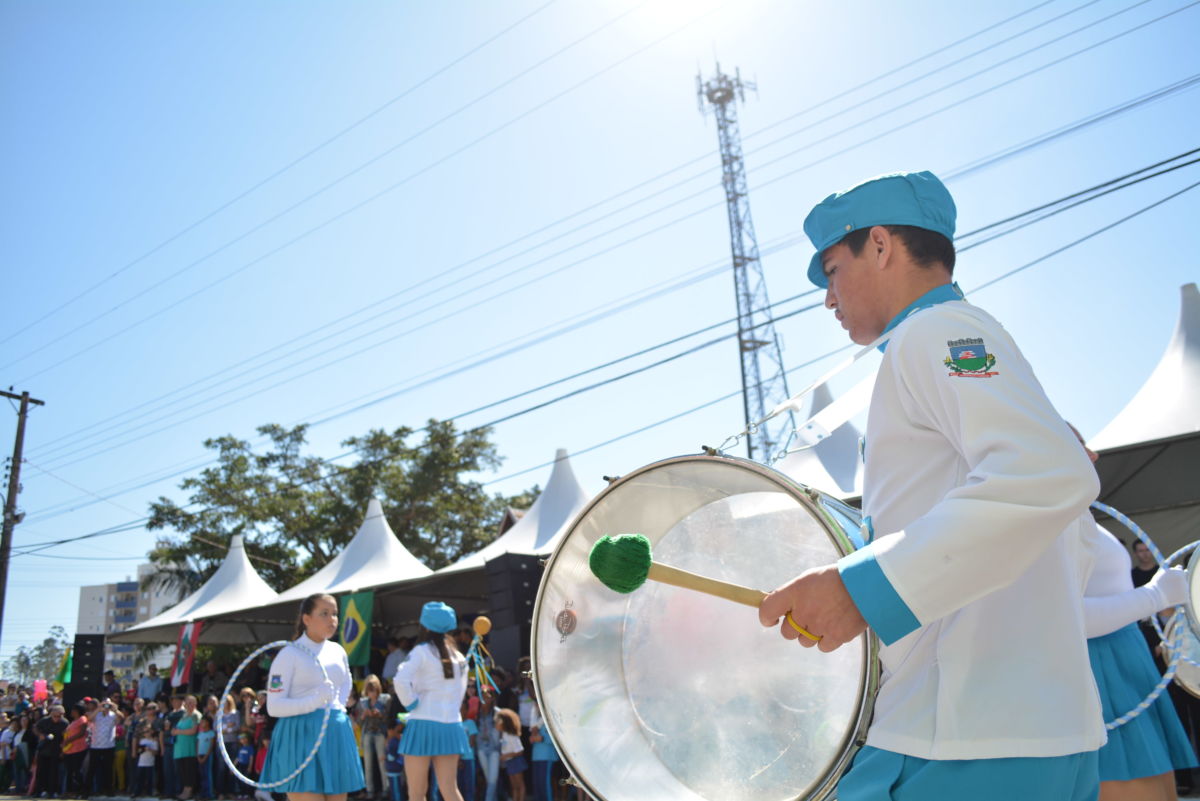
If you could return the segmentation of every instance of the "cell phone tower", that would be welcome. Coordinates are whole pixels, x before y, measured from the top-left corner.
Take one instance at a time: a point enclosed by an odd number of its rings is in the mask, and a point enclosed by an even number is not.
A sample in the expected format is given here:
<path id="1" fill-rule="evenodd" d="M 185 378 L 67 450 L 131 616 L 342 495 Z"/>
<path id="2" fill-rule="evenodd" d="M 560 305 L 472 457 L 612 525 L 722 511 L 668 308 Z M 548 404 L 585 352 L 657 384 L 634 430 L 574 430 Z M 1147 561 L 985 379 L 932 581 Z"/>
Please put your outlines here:
<path id="1" fill-rule="evenodd" d="M 732 76 L 722 73 L 718 62 L 715 76 L 705 82 L 699 73 L 696 78 L 698 103 L 702 116 L 711 111 L 716 120 L 722 165 L 722 177 L 726 198 L 738 316 L 738 337 L 743 388 L 744 412 L 747 425 L 762 419 L 789 395 L 779 342 L 772 323 L 769 299 L 750 211 L 747 182 L 735 101 L 745 102 L 745 89 L 756 90 L 755 84 L 741 80 L 739 69 Z M 786 443 L 795 423 L 789 412 L 765 423 L 746 437 L 749 458 L 763 462 L 769 461 Z"/>

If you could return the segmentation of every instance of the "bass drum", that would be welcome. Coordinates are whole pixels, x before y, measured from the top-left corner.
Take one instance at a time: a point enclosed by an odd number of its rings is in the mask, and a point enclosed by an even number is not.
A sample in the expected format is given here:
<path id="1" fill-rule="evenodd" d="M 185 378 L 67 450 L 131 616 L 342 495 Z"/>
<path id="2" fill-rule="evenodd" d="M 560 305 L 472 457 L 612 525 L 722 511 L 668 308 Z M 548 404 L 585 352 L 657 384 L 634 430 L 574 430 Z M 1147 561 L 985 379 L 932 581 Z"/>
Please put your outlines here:
<path id="1" fill-rule="evenodd" d="M 650 540 L 655 561 L 758 589 L 770 590 L 810 567 L 830 564 L 857 547 L 859 512 L 756 462 L 701 454 L 651 464 L 610 484 L 576 517 L 546 566 L 534 609 L 532 655 L 535 690 L 551 736 L 572 776 L 595 798 L 610 801 L 771 801 L 829 798 L 865 734 L 878 681 L 877 641 L 869 633 L 829 654 L 782 639 L 777 629 L 760 626 L 755 609 L 653 581 L 626 596 L 605 588 L 590 572 L 587 561 L 592 544 L 605 534 L 642 533 Z"/>

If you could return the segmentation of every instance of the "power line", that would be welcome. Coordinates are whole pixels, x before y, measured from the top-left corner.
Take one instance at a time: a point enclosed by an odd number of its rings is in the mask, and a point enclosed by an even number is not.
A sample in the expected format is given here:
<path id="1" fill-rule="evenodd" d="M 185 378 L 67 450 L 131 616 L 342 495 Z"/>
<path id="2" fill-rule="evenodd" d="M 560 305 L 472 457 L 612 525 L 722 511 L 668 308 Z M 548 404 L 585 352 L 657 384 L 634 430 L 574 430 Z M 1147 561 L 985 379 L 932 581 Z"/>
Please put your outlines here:
<path id="1" fill-rule="evenodd" d="M 228 399 L 219 399 L 220 401 L 217 406 L 203 413 L 210 413 L 216 410 L 241 401 L 253 396 L 277 387 L 283 384 L 320 370 L 329 365 L 327 364 L 312 366 L 307 370 L 297 375 L 293 375 L 281 381 L 271 385 L 257 389 L 250 393 L 241 397 L 230 400 Z M 94 442 L 87 446 L 91 448 L 98 448 L 115 439 L 126 436 L 139 428 L 152 425 L 158 422 L 162 422 L 188 409 L 181 409 L 183 410 L 178 410 L 167 415 L 141 424 L 132 429 L 120 433 L 116 433 L 98 441 Z M 177 420 L 176 422 L 157 429 L 153 429 L 146 433 L 132 439 L 126 439 L 120 444 L 128 444 L 153 435 L 169 428 L 173 428 L 175 425 L 179 425 Z M 56 464 L 59 466 L 73 464 L 79 461 L 86 459 L 103 452 L 104 453 L 110 452 L 112 446 L 108 446 L 89 454 L 81 455 L 73 461 L 68 461 L 64 462 L 60 461 Z M 1079 192 L 1073 193 L 1066 198 L 1061 199 L 1051 204 L 1047 204 L 1038 207 L 1025 214 L 1027 214 L 1042 208 L 1044 208 L 1048 205 L 1053 205 L 1061 203 L 1064 200 L 1077 197 L 1093 191 L 1098 187 L 1092 187 L 1090 188 Z M 362 407 L 358 408 L 364 408 L 368 405 L 372 405 L 388 398 L 389 397 L 393 397 L 407 391 L 411 391 L 411 388 L 393 394 L 384 398 L 374 401 L 370 404 L 366 404 Z M 267 377 L 290 369 L 293 365 L 285 365 L 268 374 L 265 377 Z M 235 389 L 242 388 L 261 380 L 264 376 L 260 376 Z M 360 353 L 375 347 L 377 347 L 382 343 L 375 343 L 358 352 Z M 348 412 L 324 419 L 322 422 L 326 422 L 331 419 L 335 419 L 349 412 Z M 969 249 L 983 243 L 981 242 L 965 246 L 963 250 Z M 1101 187 L 1110 186 L 1114 181 L 1107 181 L 1099 185 Z M 452 314 L 460 314 L 472 308 L 469 306 L 454 313 Z M 1151 167 L 1143 168 L 1131 174 L 1136 174 L 1157 165 L 1151 165 Z M 337 357 L 337 361 L 341 361 L 348 357 L 344 355 Z M 188 408 L 193 408 L 202 404 L 207 401 L 202 401 Z M 505 290 L 503 294 L 510 292 L 519 287 L 518 287 Z M 487 301 L 494 300 L 495 295 L 488 297 Z M 447 377 L 462 371 L 456 371 L 443 377 Z M 310 362 L 313 357 L 306 358 L 305 363 Z M 431 378 L 431 380 L 419 386 L 427 385 L 433 381 Z M 1096 195 L 1087 199 L 1090 200 L 1102 195 Z M 1120 189 L 1133 184 L 1116 187 Z M 402 336 L 410 332 L 405 332 L 397 336 Z M 331 351 L 326 351 L 321 354 L 316 354 L 319 356 Z M 995 226 L 987 226 L 988 229 Z M 1011 230 L 1019 230 L 1019 228 L 1015 228 Z M 1148 177 L 1155 177 L 1153 174 Z M 1081 202 L 1088 202 L 1086 199 Z M 1031 222 L 1035 222 L 1039 220 L 1034 220 Z M 1007 231 L 1004 233 L 1008 233 L 1012 231 Z M 1140 182 L 1139 180 L 1132 183 Z M 335 348 L 329 349 L 334 351 Z M 1158 173 L 1155 175 L 1162 174 L 1163 173 Z M 1019 217 L 1024 215 L 1016 215 Z M 352 356 L 358 354 L 350 354 Z M 1038 219 L 1044 219 L 1044 217 Z M 1116 191 L 1115 189 L 1111 191 Z M 969 234 L 964 236 L 969 236 Z M 991 241 L 990 239 L 986 241 Z"/>
<path id="2" fill-rule="evenodd" d="M 1132 213 L 1076 239 L 1071 242 L 971 289 L 971 293 L 981 291 L 1024 270 L 1044 262 L 1050 258 L 1108 231 L 1189 191 L 1200 185 L 1199 181 L 1147 205 Z M 150 518 L 143 519 L 78 536 L 50 542 L 36 543 L 22 547 L 43 549 L 95 537 L 117 533 L 139 527 Z M 487 429 L 498 423 L 544 408 L 552 403 L 577 395 L 580 391 L 572 391 L 548 402 L 543 402 L 468 430 L 473 431 Z M 296 489 L 319 480 L 326 480 L 333 476 L 325 475 L 284 488 L 276 494 Z M 594 385 L 590 388 L 597 388 L 636 374 L 640 369 Z M 703 343 L 669 360 L 677 359 L 706 347 L 712 343 Z M 326 465 L 359 451 L 352 450 L 323 461 Z M 477 411 L 473 410 L 447 419 L 453 420 Z M 338 471 L 333 475 L 339 475 L 356 466 L 349 466 Z M 817 356 L 817 360 L 827 357 L 836 351 Z M 696 409 L 718 402 L 725 398 L 720 398 Z M 13 555 L 25 555 L 32 552 L 27 550 Z M 413 430 L 413 434 L 427 429 L 421 428 Z M 799 314 L 803 310 L 796 310 L 788 315 Z M 388 459 L 374 460 L 380 464 Z M 836 350 L 844 350 L 848 345 Z"/>
<path id="3" fill-rule="evenodd" d="M 53 364 L 39 372 L 33 374 L 26 379 L 32 378 L 40 375 L 44 372 L 55 368 L 68 361 L 101 345 L 109 340 L 126 332 L 132 328 L 137 326 L 173 309 L 180 304 L 187 301 L 201 293 L 221 283 L 231 277 L 258 263 L 268 257 L 321 229 L 339 219 L 401 186 L 410 180 L 420 175 L 477 143 L 503 129 L 532 112 L 556 100 L 560 97 L 597 77 L 633 57 L 663 41 L 673 36 L 708 15 L 715 12 L 715 10 L 704 14 L 672 32 L 630 55 L 590 76 L 583 81 L 558 94 L 538 105 L 530 109 L 480 137 L 474 140 L 465 147 L 453 152 L 447 156 L 432 163 L 405 178 L 401 182 L 394 184 L 364 201 L 312 228 L 281 246 L 238 268 L 222 277 L 179 299 L 175 302 L 167 306 L 160 308 L 149 316 L 143 318 L 132 325 L 122 329 L 109 336 L 104 338 L 97 342 L 93 343 L 84 349 Z M 163 280 L 168 280 L 172 277 L 192 268 L 203 261 L 220 252 L 277 219 L 333 186 L 363 168 L 361 165 L 359 168 L 338 178 L 333 182 L 312 193 L 283 211 L 275 215 L 246 232 L 233 240 L 231 240 L 220 246 L 217 250 L 211 251 L 200 259 L 189 264 L 171 276 Z M 40 347 L 36 350 L 14 361 L 2 367 L 7 367 L 22 361 L 29 356 L 68 336 L 78 330 L 82 327 L 88 325 L 99 317 L 87 322 L 64 334 L 58 338 Z M 1098 0 L 1089 0 L 1089 2 L 1071 11 L 1053 18 L 1042 25 L 1048 24 L 1096 2 Z M 1101 22 L 1136 6 L 1150 1 L 1148 0 L 1140 0 L 1135 5 L 1104 18 L 1100 20 Z M 1039 25 L 1003 40 L 1002 43 L 1034 30 L 1042 26 Z M 814 126 L 810 125 L 781 138 L 785 139 L 804 131 Z M 832 119 L 832 117 L 863 105 L 863 102 L 849 108 L 824 119 Z M 1032 49 L 1036 50 L 1053 43 L 1064 37 L 1059 37 Z M 1078 32 L 1097 23 L 1091 23 L 1071 32 L 1068 36 Z M 1032 51 L 1031 50 L 1012 58 L 1007 59 L 1000 64 L 1006 63 L 1014 58 L 1018 58 Z M 972 56 L 990 49 L 996 45 L 993 45 L 971 54 Z M 103 317 L 120 307 L 123 303 L 118 306 L 112 308 L 105 312 Z M 161 283 L 158 283 L 148 289 L 144 290 L 139 295 L 143 294 Z M 933 73 L 928 73 L 914 80 L 919 80 Z M 947 87 L 943 87 L 934 91 L 934 93 L 942 91 Z M 981 73 L 993 68 L 998 64 L 981 71 Z M 907 86 L 910 81 L 900 86 Z M 372 161 L 376 160 L 382 156 L 377 156 Z M 958 61 L 952 62 L 952 65 L 960 62 Z M 686 180 L 694 180 L 696 176 Z M 767 145 L 769 146 L 776 143 L 772 142 Z M 816 125 L 825 120 L 820 120 Z M 972 75 L 968 79 L 976 76 Z M 982 74 L 977 72 L 975 75 Z"/>
<path id="4" fill-rule="evenodd" d="M 280 246 L 173 302 L 162 307 L 133 324 L 31 375 L 30 378 L 39 376 L 152 319 L 205 292 L 271 256 L 401 187 L 413 180 L 510 127 L 519 121 L 567 95 L 715 13 L 715 8 L 700 15 L 664 36 L 657 39 L 520 113 L 387 187 L 297 236 Z M 264 221 L 172 274 L 165 281 L 194 267 L 265 227 L 379 159 L 382 155 L 338 178 Z M 99 318 L 94 318 L 0 368 L 4 369 L 20 362 L 66 337 Z"/>
<path id="5" fill-rule="evenodd" d="M 290 170 L 351 132 L 414 92 L 549 7 L 558 0 L 549 0 L 487 39 L 428 75 L 368 113 L 241 192 L 202 217 L 178 231 L 119 268 L 108 276 L 55 307 L 38 318 L 0 340 L 0 344 L 4 343 L 45 320 L 146 259 L 214 217 L 218 214 Z"/>
<path id="6" fill-rule="evenodd" d="M 708 190 L 702 190 L 701 192 L 697 193 L 694 194 L 668 205 L 669 206 L 661 208 L 657 211 L 660 211 L 664 209 L 662 208 L 669 208 L 670 206 L 677 205 L 680 203 L 698 196 L 705 193 Z M 614 231 L 624 227 L 625 226 L 620 226 L 616 229 L 610 229 L 602 234 L 597 237 L 593 237 L 590 239 L 586 240 L 582 243 L 578 243 L 574 246 L 572 247 L 577 247 L 583 244 L 586 244 L 592 241 L 596 241 L 594 240 L 600 237 L 599 236 L 604 236 Z M 946 85 L 937 90 L 933 91 L 936 92 L 943 91 L 951 86 L 956 85 L 956 84 L 961 82 L 961 80 L 960 81 L 956 81 Z M 299 337 L 295 338 L 287 343 L 284 343 L 284 346 L 291 343 L 310 335 L 316 332 L 309 332 L 308 334 L 302 335 Z M 359 321 L 361 322 L 355 324 L 349 328 L 341 330 L 343 331 L 338 333 L 343 333 L 349 330 L 352 330 L 353 328 L 363 324 L 363 323 L 368 321 Z M 265 352 L 264 354 L 260 354 L 247 360 L 243 360 L 243 361 L 238 363 L 238 365 L 244 364 L 248 361 L 252 361 L 260 357 L 261 356 L 265 355 Z M 233 378 L 235 378 L 241 375 L 245 375 L 251 372 L 253 372 L 253 369 L 250 369 L 238 374 L 238 376 L 234 376 Z M 360 312 L 356 312 L 349 315 L 344 316 L 337 321 L 335 321 L 335 323 L 341 320 L 347 319 L 347 317 L 352 316 Z M 1086 7 L 1086 5 L 1090 5 L 1090 2 L 1089 4 L 1085 4 L 1085 6 L 1081 6 L 1068 13 L 1073 13 L 1081 8 Z M 1031 50 L 1033 49 L 1025 51 L 1026 52 L 1022 54 L 1019 54 L 1019 56 L 1013 57 L 1014 58 L 1020 57 L 1021 55 L 1025 55 L 1033 51 Z M 182 390 L 176 390 L 162 397 L 166 397 L 172 394 L 175 394 Z M 568 232 L 566 232 L 567 234 L 572 233 L 576 231 L 580 228 L 586 226 L 581 226 Z M 550 257 L 547 258 L 552 258 L 558 255 L 560 255 L 565 251 L 559 251 L 559 253 L 554 254 Z M 1021 32 L 1021 34 L 1016 34 L 1019 35 L 1029 32 L 1030 30 L 1034 30 L 1034 28 L 1029 28 L 1031 29 L 1025 29 L 1027 30 Z M 1065 14 L 1061 15 L 1058 15 L 1060 16 L 1054 18 L 1051 21 L 1059 19 L 1067 15 Z M 566 234 L 559 234 L 561 235 L 557 236 L 550 240 L 550 241 L 554 241 L 554 239 L 560 238 Z M 501 264 L 504 261 L 510 260 L 514 256 L 510 256 L 500 262 Z M 540 263 L 545 261 L 548 259 L 542 259 L 540 260 L 533 263 L 535 264 Z M 981 74 L 982 70 L 981 72 L 978 72 L 971 76 L 968 76 L 968 78 L 978 76 L 976 75 Z M 605 217 L 611 216 L 611 214 L 616 212 L 613 212 L 605 215 L 602 217 L 598 219 L 602 219 Z M 1050 43 L 1042 43 L 1044 44 L 1038 46 L 1037 48 L 1032 48 L 1035 49 L 1039 49 L 1040 47 L 1044 47 L 1045 45 Z M 1078 32 L 1083 29 L 1083 28 L 1082 28 L 1075 29 L 1077 30 L 1071 32 L 1072 34 Z M 1085 25 L 1084 28 L 1090 27 L 1092 25 L 1097 24 L 1095 23 L 1089 23 L 1089 25 Z M 983 51 L 984 50 L 980 50 L 970 55 L 976 55 Z M 1010 40 L 1015 37 L 1010 36 L 1008 39 L 1002 40 L 1006 42 Z M 304 346 L 304 348 L 310 347 L 314 344 L 317 344 L 315 343 L 311 343 L 308 345 Z M 88 427 L 89 428 L 99 425 L 101 424 L 99 422 Z M 1059 37 L 1056 39 L 1050 41 L 1052 42 L 1057 41 L 1062 38 L 1065 38 L 1063 37 Z M 907 126 L 912 124 L 912 122 L 911 122 L 899 127 L 907 127 Z M 695 213 L 702 213 L 702 212 L 707 210 L 707 208 L 705 208 Z M 535 248 L 532 248 L 525 251 L 523 251 L 523 253 L 527 253 L 534 249 Z M 233 380 L 228 378 L 218 383 L 225 383 L 225 381 L 231 380 Z M 785 178 L 787 174 L 788 175 L 794 174 L 795 171 L 791 171 L 793 172 L 785 174 Z M 383 313 L 390 313 L 390 311 L 394 311 L 396 307 L 393 307 L 395 308 Z M 932 73 L 927 73 L 923 76 L 919 76 L 923 78 Z M 296 350 L 292 351 L 292 353 L 294 353 L 299 352 L 300 348 Z M 1104 19 L 1108 19 L 1115 15 L 1116 14 L 1103 18 Z M 885 133 L 889 133 L 893 132 L 899 129 L 891 129 L 893 130 Z M 197 404 L 193 404 L 192 406 L 187 408 L 195 408 Z M 643 201 L 648 198 L 642 198 L 642 199 L 637 202 L 643 202 Z M 648 215 L 643 215 L 642 217 L 637 219 L 643 219 Z M 427 297 L 432 293 L 427 293 L 426 295 L 421 297 Z M 1013 59 L 1008 59 L 1007 58 L 1006 62 L 1001 62 L 1002 63 L 1006 63 L 1007 61 L 1011 61 Z M 587 223 L 590 225 L 597 221 L 595 220 L 594 220 L 590 223 Z M 448 285 L 444 285 L 444 286 L 434 291 L 440 291 L 440 289 Z M 800 132 L 794 132 L 791 134 L 788 135 L 790 136 Z M 867 142 L 862 142 L 864 143 L 859 143 L 858 147 L 859 146 L 866 143 Z M 807 168 L 808 166 L 812 166 L 811 163 L 810 165 L 806 165 L 803 169 Z M 697 176 L 692 176 L 694 177 L 686 180 L 692 180 Z M 209 379 L 205 378 L 207 379 L 200 379 L 200 381 L 204 381 Z M 193 382 L 190 386 L 191 386 L 199 382 Z M 897 70 L 893 70 L 892 72 L 894 72 L 902 68 L 897 68 Z M 909 64 L 916 63 L 915 61 L 913 62 L 909 62 Z M 662 193 L 660 192 L 656 193 L 655 194 L 655 195 L 660 194 Z M 928 93 L 924 96 L 928 96 L 928 94 L 932 94 L 933 93 Z M 476 272 L 475 275 L 479 275 L 479 272 Z M 375 329 L 375 331 L 379 331 L 381 329 Z M 1125 13 L 1122 11 L 1120 12 L 1115 12 L 1118 13 Z M 968 37 L 966 38 L 971 38 L 976 34 L 973 34 L 972 37 Z M 917 61 L 924 60 L 922 59 L 917 59 Z M 768 164 L 775 163 L 773 162 L 768 162 Z M 678 222 L 681 220 L 677 220 L 673 222 Z M 495 264 L 490 266 L 492 267 L 496 266 Z M 793 155 L 796 152 L 798 151 L 793 151 Z M 172 402 L 172 406 L 175 403 L 177 402 Z M 869 141 L 873 141 L 873 139 L 871 140 L 867 140 L 869 143 Z M 673 186 L 677 186 L 681 184 L 677 184 Z M 261 380 L 261 376 L 260 376 L 258 380 Z M 991 48 L 984 48 L 985 50 Z M 958 61 L 954 62 L 952 63 L 958 63 Z M 987 69 L 989 69 L 994 68 L 994 64 L 993 67 Z M 907 82 L 911 84 L 912 81 Z M 653 198 L 654 195 L 649 196 Z M 526 265 L 526 269 L 527 267 L 531 265 Z M 511 276 L 512 273 L 507 274 Z M 369 333 L 375 333 L 373 332 L 369 332 L 368 334 L 369 336 Z M 963 60 L 964 59 L 959 59 L 959 61 Z M 70 435 L 63 435 L 66 436 L 72 436 Z M 670 188 L 674 188 L 672 187 L 668 187 L 668 189 Z M 403 294 L 403 292 L 401 293 L 397 293 L 399 294 Z M 374 316 L 377 317 L 381 315 L 379 315 Z M 315 329 L 318 331 L 321 329 Z M 834 96 L 837 97 L 842 95 L 837 95 L 839 96 Z M 538 247 L 543 246 L 541 245 L 539 245 Z M 961 41 L 959 42 L 963 41 L 965 40 L 959 40 Z M 902 85 L 908 85 L 906 84 L 908 83 L 904 84 Z M 543 245 L 546 244 L 547 243 L 543 243 Z M 336 335 L 335 333 L 334 335 L 330 335 L 332 336 Z M 216 374 L 214 375 L 220 375 L 218 374 L 220 373 Z M 1070 34 L 1065 34 L 1068 35 L 1072 35 Z M 962 79 L 962 80 L 966 80 L 967 79 Z M 830 119 L 831 117 L 830 118 L 826 118 L 826 119 Z M 800 129 L 803 130 L 807 130 L 805 129 Z M 369 318 L 372 319 L 376 319 L 374 318 Z M 380 344 L 384 344 L 382 343 L 377 343 Z M 162 408 L 166 408 L 164 407 L 159 407 Z M 1012 19 L 1014 18 L 1010 18 L 1010 20 Z M 1039 26 L 1035 26 L 1035 28 L 1037 27 Z M 920 119 L 924 119 L 926 118 L 922 118 Z M 520 255 L 522 254 L 518 254 L 516 255 Z M 459 268 L 455 268 L 453 269 L 457 269 Z M 490 268 L 486 268 L 484 269 L 488 269 Z M 425 283 L 427 282 L 423 282 L 421 283 Z M 210 378 L 212 377 L 214 376 L 210 376 Z M 113 418 L 109 418 L 107 419 L 111 419 Z M 391 324 L 394 325 L 395 323 Z M 1127 10 L 1129 9 L 1124 9 Z M 1045 24 L 1047 23 L 1042 23 Z M 991 26 L 994 27 L 996 26 Z M 892 73 L 887 73 L 890 74 Z M 844 94 L 846 93 L 841 93 Z M 944 110 L 946 109 L 941 109 Z M 939 112 L 934 112 L 937 113 Z M 795 116 L 794 114 L 793 117 Z M 772 126 L 767 126 L 770 127 Z M 775 140 L 778 141 L 780 140 Z M 826 159 L 821 159 L 824 160 Z M 433 279 L 428 279 L 431 280 Z M 410 289 L 412 288 L 411 286 Z M 374 305 L 376 304 L 371 304 Z M 446 318 L 441 318 L 444 319 Z M 412 332 L 407 332 L 410 333 Z M 54 450 L 53 448 L 52 451 Z"/>

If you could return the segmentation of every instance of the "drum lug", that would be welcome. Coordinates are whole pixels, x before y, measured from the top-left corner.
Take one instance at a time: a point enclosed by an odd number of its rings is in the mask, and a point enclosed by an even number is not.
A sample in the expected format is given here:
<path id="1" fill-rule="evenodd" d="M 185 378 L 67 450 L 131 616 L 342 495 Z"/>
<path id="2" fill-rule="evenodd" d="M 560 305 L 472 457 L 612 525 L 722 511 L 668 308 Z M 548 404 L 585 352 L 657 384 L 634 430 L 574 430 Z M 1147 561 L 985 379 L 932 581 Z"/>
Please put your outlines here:
<path id="1" fill-rule="evenodd" d="M 813 501 L 818 503 L 821 499 L 821 495 L 820 491 L 810 487 L 804 487 L 802 491 Z"/>
<path id="2" fill-rule="evenodd" d="M 560 786 L 577 787 L 583 787 L 572 775 L 568 775 L 560 780 Z"/>
<path id="3" fill-rule="evenodd" d="M 620 480 L 621 476 L 611 476 L 605 475 L 601 477 L 606 483 L 610 485 Z"/>

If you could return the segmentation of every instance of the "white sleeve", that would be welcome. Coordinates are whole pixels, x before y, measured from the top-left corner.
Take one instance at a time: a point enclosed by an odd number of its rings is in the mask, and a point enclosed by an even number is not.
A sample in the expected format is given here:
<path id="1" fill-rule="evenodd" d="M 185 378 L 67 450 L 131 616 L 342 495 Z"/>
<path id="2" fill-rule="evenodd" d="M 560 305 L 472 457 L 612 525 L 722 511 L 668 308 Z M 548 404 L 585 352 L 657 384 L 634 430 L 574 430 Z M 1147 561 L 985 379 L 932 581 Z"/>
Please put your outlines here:
<path id="1" fill-rule="evenodd" d="M 268 673 L 268 692 L 267 707 L 269 714 L 275 717 L 291 717 L 309 713 L 320 706 L 320 699 L 315 693 L 300 698 L 290 697 L 298 658 L 311 658 L 299 652 L 297 648 L 285 646 L 275 657 Z"/>
<path id="2" fill-rule="evenodd" d="M 427 648 L 414 647 L 407 659 L 400 664 L 393 680 L 393 687 L 400 703 L 408 710 L 417 700 L 417 696 L 414 681 L 424 661 Z"/>
<path id="3" fill-rule="evenodd" d="M 921 625 L 943 617 L 1019 578 L 1087 507 L 1099 492 L 1099 478 L 1072 432 L 1049 401 L 1024 357 L 1001 326 L 977 312 L 936 308 L 913 317 L 884 357 L 894 359 L 894 377 L 903 411 L 917 426 L 926 426 L 942 434 L 964 462 L 965 472 L 959 484 L 902 531 L 884 532 L 867 548 L 891 585 Z M 982 341 L 990 375 L 959 375 L 946 364 L 950 342 L 965 338 Z M 902 469 L 903 458 L 921 458 L 921 454 L 897 454 L 897 469 Z"/>
<path id="4" fill-rule="evenodd" d="M 345 679 L 340 688 L 338 688 L 337 699 L 340 706 L 345 707 L 349 697 L 353 682 L 347 655 L 343 647 L 339 646 L 340 656 Z"/>
<path id="5" fill-rule="evenodd" d="M 1085 634 L 1089 639 L 1110 634 L 1138 620 L 1152 616 L 1163 606 L 1161 594 L 1149 586 L 1141 586 L 1128 591 L 1111 595 L 1084 598 Z"/>

